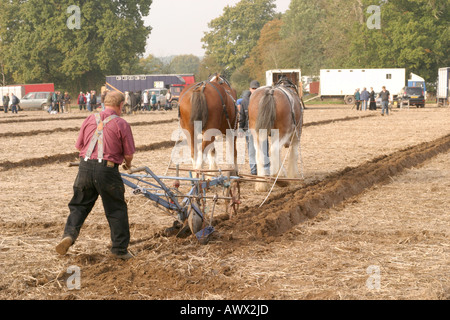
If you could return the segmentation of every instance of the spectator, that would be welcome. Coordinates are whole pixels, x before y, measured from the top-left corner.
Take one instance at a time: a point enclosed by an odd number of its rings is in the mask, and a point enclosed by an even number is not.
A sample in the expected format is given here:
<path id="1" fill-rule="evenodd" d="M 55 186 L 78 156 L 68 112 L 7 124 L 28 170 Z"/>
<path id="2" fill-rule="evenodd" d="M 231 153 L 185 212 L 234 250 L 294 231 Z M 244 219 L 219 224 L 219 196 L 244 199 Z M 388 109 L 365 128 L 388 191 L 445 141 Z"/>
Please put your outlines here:
<path id="1" fill-rule="evenodd" d="M 370 94 L 370 103 L 369 110 L 376 110 L 376 106 L 375 93 L 372 87 L 369 89 L 371 89 Z"/>
<path id="2" fill-rule="evenodd" d="M 141 110 L 142 106 L 142 93 L 141 91 L 137 91 L 135 94 L 136 102 L 136 110 Z"/>
<path id="3" fill-rule="evenodd" d="M 64 94 L 62 92 L 58 91 L 58 96 L 59 108 L 60 108 L 59 112 L 64 113 Z"/>
<path id="4" fill-rule="evenodd" d="M 70 107 L 71 103 L 71 98 L 69 94 L 67 93 L 69 92 L 65 92 L 64 94 L 63 103 L 63 113 L 65 109 L 66 111 L 66 112 L 70 113 L 71 105 Z"/>
<path id="5" fill-rule="evenodd" d="M 386 88 L 384 85 L 382 88 L 382 90 L 379 95 L 379 97 L 381 97 L 382 108 L 382 112 L 381 115 L 384 116 L 384 112 L 386 111 L 386 115 L 389 115 L 389 107 L 390 93 Z"/>
<path id="6" fill-rule="evenodd" d="M 97 102 L 96 91 L 92 90 L 91 93 L 90 98 L 91 108 L 92 110 L 90 111 L 96 111 L 97 107 L 98 107 Z"/>
<path id="7" fill-rule="evenodd" d="M 77 101 L 79 108 L 80 111 L 84 109 L 85 111 L 86 109 L 86 100 L 85 96 L 83 92 L 80 92 L 78 96 Z"/>
<path id="8" fill-rule="evenodd" d="M 153 111 L 154 110 L 156 110 L 157 106 L 157 100 L 156 93 L 154 92 L 152 92 L 151 101 Z"/>
<path id="9" fill-rule="evenodd" d="M 9 96 L 7 94 L 3 96 L 2 100 L 4 111 L 4 113 L 8 113 L 8 108 L 10 100 Z"/>
<path id="10" fill-rule="evenodd" d="M 91 94 L 90 92 L 86 92 L 86 103 L 87 109 L 90 113 L 92 111 L 91 104 Z"/>
<path id="11" fill-rule="evenodd" d="M 361 98 L 359 90 L 361 89 L 358 89 L 360 88 L 356 89 L 354 96 L 355 98 L 356 109 L 358 112 L 359 108 L 361 102 Z"/>
<path id="12" fill-rule="evenodd" d="M 18 108 L 19 100 L 13 93 L 9 94 L 11 95 L 10 103 L 11 111 L 14 115 L 15 112 L 17 114 L 18 112 Z"/>
<path id="13" fill-rule="evenodd" d="M 107 93 L 109 90 L 106 89 L 106 90 L 102 92 L 101 97 L 101 103 L 102 111 L 106 110 L 105 109 L 105 105 L 104 101 Z"/>
<path id="14" fill-rule="evenodd" d="M 166 94 L 166 104 L 165 109 L 168 110 L 172 110 L 171 102 L 172 100 L 172 96 L 170 90 L 168 90 Z"/>
<path id="15" fill-rule="evenodd" d="M 53 102 L 53 92 L 50 92 L 50 93 L 47 98 L 47 104 L 48 108 L 47 112 L 50 113 L 52 112 Z"/>
<path id="16" fill-rule="evenodd" d="M 360 97 L 362 101 L 361 110 L 363 111 L 367 111 L 368 107 L 368 104 L 370 96 L 369 92 L 367 91 L 365 87 L 364 87 L 361 93 Z"/>
<path id="17" fill-rule="evenodd" d="M 150 104 L 149 93 L 148 91 L 144 91 L 143 98 L 144 110 L 150 111 L 149 104 Z"/>

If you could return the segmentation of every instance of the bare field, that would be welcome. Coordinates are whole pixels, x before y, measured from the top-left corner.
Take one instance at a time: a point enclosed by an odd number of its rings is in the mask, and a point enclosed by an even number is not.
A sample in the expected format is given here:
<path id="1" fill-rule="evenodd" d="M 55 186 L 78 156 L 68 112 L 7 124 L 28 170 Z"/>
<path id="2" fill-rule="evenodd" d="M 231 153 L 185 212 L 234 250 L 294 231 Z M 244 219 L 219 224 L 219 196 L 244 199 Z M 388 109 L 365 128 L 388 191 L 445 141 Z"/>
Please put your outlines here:
<path id="1" fill-rule="evenodd" d="M 66 256 L 59 257 L 53 249 L 62 235 L 77 169 L 67 166 L 67 161 L 58 159 L 48 164 L 13 166 L 23 160 L 75 153 L 74 144 L 85 113 L 79 112 L 54 116 L 39 112 L 0 115 L 0 133 L 2 137 L 0 163 L 1 202 L 0 215 L 0 299 L 450 299 L 449 261 L 450 153 L 450 108 L 395 109 L 390 117 L 381 117 L 378 112 L 358 112 L 345 106 L 315 105 L 305 109 L 301 150 L 304 181 L 285 188 L 275 187 L 266 204 L 257 208 L 267 195 L 255 193 L 251 182 L 242 182 L 240 215 L 231 219 L 223 214 L 223 205 L 218 206 L 214 237 L 208 245 L 202 246 L 192 237 L 181 239 L 161 237 L 159 232 L 172 224 L 173 219 L 142 197 L 134 196 L 127 190 L 131 236 L 130 250 L 136 258 L 125 262 L 112 260 L 108 255 L 109 229 L 99 200 L 85 223 L 79 239 Z M 132 126 L 137 147 L 171 140 L 171 133 L 177 128 L 177 111 L 124 116 Z M 137 152 L 133 165 L 146 165 L 159 175 L 166 174 L 172 147 L 161 147 L 154 150 Z M 68 266 L 78 266 L 81 271 L 81 290 L 68 290 Z M 369 285 L 375 269 L 379 282 L 374 288 Z M 239 165 L 243 173 L 249 173 L 248 163 Z M 20 134 L 39 130 L 51 133 Z M 8 161 L 11 165 L 1 168 Z"/>

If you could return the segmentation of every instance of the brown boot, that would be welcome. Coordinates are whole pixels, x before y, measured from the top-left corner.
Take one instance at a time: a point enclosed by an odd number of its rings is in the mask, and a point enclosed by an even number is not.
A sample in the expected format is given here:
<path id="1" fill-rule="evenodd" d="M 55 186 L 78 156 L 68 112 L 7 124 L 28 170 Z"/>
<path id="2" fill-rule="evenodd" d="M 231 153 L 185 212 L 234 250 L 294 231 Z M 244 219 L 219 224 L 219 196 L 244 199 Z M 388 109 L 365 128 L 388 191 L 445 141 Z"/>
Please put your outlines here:
<path id="1" fill-rule="evenodd" d="M 61 241 L 56 247 L 56 252 L 61 255 L 62 255 L 66 254 L 69 248 L 73 243 L 74 242 L 72 238 L 68 236 L 66 237 L 64 237 Z"/>

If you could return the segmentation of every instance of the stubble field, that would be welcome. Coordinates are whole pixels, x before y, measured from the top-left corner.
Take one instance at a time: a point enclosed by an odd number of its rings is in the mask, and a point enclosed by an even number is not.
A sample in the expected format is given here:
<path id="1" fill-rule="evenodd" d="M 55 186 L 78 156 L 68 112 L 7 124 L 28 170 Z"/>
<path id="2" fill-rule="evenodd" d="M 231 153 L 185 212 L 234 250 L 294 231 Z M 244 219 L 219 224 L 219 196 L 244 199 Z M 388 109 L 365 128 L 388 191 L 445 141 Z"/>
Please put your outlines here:
<path id="1" fill-rule="evenodd" d="M 78 158 L 74 146 L 80 125 L 88 113 L 76 112 L 60 115 L 49 115 L 43 112 L 23 112 L 18 115 L 0 114 L 1 155 L 0 159 L 0 299 L 326 299 L 450 299 L 449 258 L 450 188 L 450 109 L 431 106 L 421 109 L 394 109 L 389 117 L 381 117 L 379 112 L 358 112 L 346 106 L 316 105 L 305 109 L 300 164 L 305 179 L 286 188 L 275 187 L 267 202 L 259 208 L 268 193 L 255 193 L 252 182 L 241 181 L 241 203 L 239 215 L 229 220 L 222 204 L 216 209 L 214 222 L 215 232 L 209 244 L 201 246 L 193 236 L 186 239 L 161 236 L 161 231 L 172 225 L 173 219 L 144 198 L 126 191 L 131 232 L 130 251 L 136 256 L 128 261 L 117 261 L 109 257 L 109 228 L 99 200 L 86 221 L 78 240 L 65 256 L 58 256 L 54 249 L 62 235 L 77 169 L 66 165 Z M 131 125 L 138 150 L 133 165 L 148 166 L 158 175 L 166 175 L 173 146 L 172 133 L 178 128 L 177 110 L 124 116 Z M 81 287 L 74 291 L 69 289 L 70 266 L 77 266 L 81 272 Z M 240 164 L 241 173 L 249 173 L 248 163 Z"/>

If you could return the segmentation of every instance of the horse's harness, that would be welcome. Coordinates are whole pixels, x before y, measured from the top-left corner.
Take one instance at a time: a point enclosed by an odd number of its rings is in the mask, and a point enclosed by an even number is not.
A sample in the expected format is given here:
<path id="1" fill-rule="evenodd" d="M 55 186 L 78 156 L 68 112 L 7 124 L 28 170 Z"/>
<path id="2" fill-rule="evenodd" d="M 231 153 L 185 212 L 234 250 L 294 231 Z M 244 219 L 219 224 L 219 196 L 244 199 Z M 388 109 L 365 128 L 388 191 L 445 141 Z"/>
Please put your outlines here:
<path id="1" fill-rule="evenodd" d="M 191 90 L 201 90 L 203 94 L 206 87 L 206 85 L 210 84 L 217 92 L 218 93 L 222 103 L 223 113 L 226 117 L 229 127 L 232 130 L 236 130 L 238 121 L 237 120 L 237 116 L 235 116 L 235 123 L 233 127 L 231 126 L 230 119 L 227 109 L 226 102 L 218 87 L 211 82 L 213 81 L 208 80 L 197 83 L 188 90 L 180 97 L 179 102 L 181 105 L 182 98 Z M 228 96 L 233 100 L 235 109 L 235 114 L 237 115 L 238 109 L 237 111 L 236 101 L 230 92 L 224 88 L 225 91 Z M 225 79 L 219 78 L 219 79 L 225 83 L 230 87 L 232 86 Z"/>
<path id="2" fill-rule="evenodd" d="M 295 116 L 295 109 L 294 111 L 295 101 L 293 95 L 293 93 L 289 90 L 286 88 L 292 88 L 297 94 L 298 96 L 298 91 L 296 86 L 288 79 L 280 79 L 274 87 L 272 87 L 272 90 L 279 89 L 287 98 L 290 104 L 291 108 L 291 114 L 293 122 L 295 127 L 297 127 L 297 122 Z M 301 112 L 303 112 L 303 104 L 301 103 L 300 102 Z"/>

